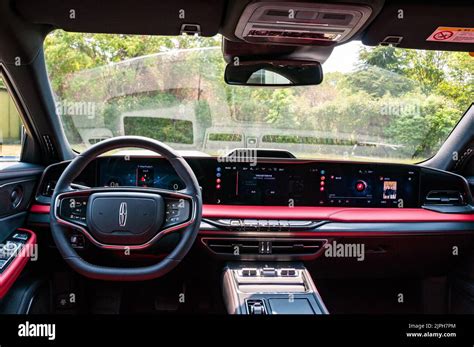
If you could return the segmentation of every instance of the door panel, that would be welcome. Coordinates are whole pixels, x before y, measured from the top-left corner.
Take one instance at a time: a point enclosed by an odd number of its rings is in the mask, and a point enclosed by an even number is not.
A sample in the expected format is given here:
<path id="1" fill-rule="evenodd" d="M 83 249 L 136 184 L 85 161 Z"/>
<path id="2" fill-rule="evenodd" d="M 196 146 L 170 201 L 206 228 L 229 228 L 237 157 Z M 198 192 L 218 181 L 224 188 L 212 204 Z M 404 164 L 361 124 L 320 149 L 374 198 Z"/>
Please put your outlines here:
<path id="1" fill-rule="evenodd" d="M 36 186 L 43 171 L 43 167 L 34 165 L 17 162 L 18 163 L 0 163 L 0 242 L 17 228 L 23 226 L 26 216 L 26 212 L 34 196 L 35 192 Z"/>
<path id="2" fill-rule="evenodd" d="M 15 296 L 17 290 L 11 290 L 15 285 L 29 260 L 31 247 L 35 247 L 36 241 L 36 236 L 33 232 L 21 228 L 25 223 L 27 215 L 27 211 L 34 197 L 37 184 L 43 171 L 43 167 L 18 162 L 12 163 L 0 162 L 0 244 L 2 248 L 0 252 L 0 313 L 3 312 L 3 307 L 5 303 L 11 301 L 11 295 Z"/>

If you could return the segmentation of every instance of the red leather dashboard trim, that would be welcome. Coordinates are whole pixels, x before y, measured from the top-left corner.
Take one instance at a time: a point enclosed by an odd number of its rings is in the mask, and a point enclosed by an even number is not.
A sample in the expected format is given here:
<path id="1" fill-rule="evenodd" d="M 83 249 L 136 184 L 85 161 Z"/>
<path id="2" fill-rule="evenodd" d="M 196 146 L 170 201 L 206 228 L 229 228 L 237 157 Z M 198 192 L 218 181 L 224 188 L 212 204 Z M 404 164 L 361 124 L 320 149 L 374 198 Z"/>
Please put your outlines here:
<path id="1" fill-rule="evenodd" d="M 0 300 L 7 294 L 9 290 L 16 280 L 26 265 L 29 260 L 28 254 L 27 253 L 28 247 L 33 247 L 36 243 L 36 235 L 33 231 L 26 229 L 19 228 L 18 231 L 26 232 L 31 234 L 31 236 L 21 251 L 11 263 L 7 267 L 1 275 L 0 273 Z"/>
<path id="2" fill-rule="evenodd" d="M 49 214 L 50 210 L 50 205 L 43 205 L 35 204 L 30 207 L 30 212 L 32 213 L 45 214 Z"/>
<path id="3" fill-rule="evenodd" d="M 212 218 L 228 218 L 269 219 L 303 219 L 324 220 L 342 222 L 474 222 L 474 214 L 453 214 L 441 213 L 419 208 L 368 208 L 334 207 L 294 207 L 292 208 L 284 206 L 247 206 L 225 205 L 203 205 L 203 217 Z M 32 205 L 30 209 L 30 213 L 48 214 L 50 210 L 50 205 Z"/>
<path id="4" fill-rule="evenodd" d="M 210 218 L 228 218 L 269 219 L 300 219 L 325 220 L 343 222 L 474 222 L 474 214 L 452 214 L 440 213 L 420 208 L 371 208 L 327 207 L 294 207 L 292 208 L 284 206 L 245 206 L 223 205 L 203 205 L 203 216 Z"/>

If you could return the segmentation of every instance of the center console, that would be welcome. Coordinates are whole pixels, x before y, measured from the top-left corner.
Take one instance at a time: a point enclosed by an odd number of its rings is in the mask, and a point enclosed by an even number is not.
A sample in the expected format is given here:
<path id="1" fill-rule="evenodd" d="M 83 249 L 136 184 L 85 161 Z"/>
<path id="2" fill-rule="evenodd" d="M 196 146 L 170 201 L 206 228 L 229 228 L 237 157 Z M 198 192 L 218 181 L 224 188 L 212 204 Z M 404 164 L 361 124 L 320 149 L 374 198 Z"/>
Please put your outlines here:
<path id="1" fill-rule="evenodd" d="M 251 263 L 247 264 L 233 263 L 226 266 L 223 277 L 223 292 L 225 304 L 228 314 L 259 315 L 288 314 L 329 314 L 309 273 L 301 263 L 283 263 L 271 264 Z"/>

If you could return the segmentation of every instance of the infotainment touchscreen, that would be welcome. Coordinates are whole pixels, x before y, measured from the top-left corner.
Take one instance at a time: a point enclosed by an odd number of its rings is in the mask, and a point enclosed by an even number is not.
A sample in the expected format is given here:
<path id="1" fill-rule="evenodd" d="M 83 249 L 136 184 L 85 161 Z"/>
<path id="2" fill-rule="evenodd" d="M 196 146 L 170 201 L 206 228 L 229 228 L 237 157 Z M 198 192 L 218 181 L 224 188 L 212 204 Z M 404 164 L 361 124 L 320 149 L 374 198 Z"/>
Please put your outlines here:
<path id="1" fill-rule="evenodd" d="M 217 164 L 215 172 L 215 203 L 222 204 L 299 206 L 334 206 L 367 207 L 418 207 L 419 174 L 413 167 L 397 166 L 390 167 L 367 164 L 347 165 L 343 163 L 333 163 L 324 165 L 317 163 L 303 163 L 288 164 L 280 163 L 261 163 L 253 166 L 245 163 Z"/>

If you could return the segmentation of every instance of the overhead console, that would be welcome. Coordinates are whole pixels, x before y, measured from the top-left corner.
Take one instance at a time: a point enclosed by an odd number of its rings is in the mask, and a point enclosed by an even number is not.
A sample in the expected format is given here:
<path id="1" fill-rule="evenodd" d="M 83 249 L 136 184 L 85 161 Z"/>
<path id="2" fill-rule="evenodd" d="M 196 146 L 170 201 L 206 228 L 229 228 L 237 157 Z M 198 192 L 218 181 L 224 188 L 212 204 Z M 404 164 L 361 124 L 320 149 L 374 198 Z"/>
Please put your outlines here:
<path id="1" fill-rule="evenodd" d="M 250 3 L 241 15 L 235 30 L 235 36 L 249 43 L 261 43 L 303 45 L 332 45 L 346 41 L 359 31 L 369 18 L 372 12 L 372 8 L 366 5 L 352 4 L 332 4 L 305 2 L 265 2 Z"/>

